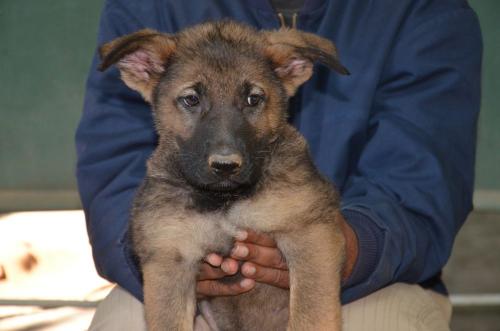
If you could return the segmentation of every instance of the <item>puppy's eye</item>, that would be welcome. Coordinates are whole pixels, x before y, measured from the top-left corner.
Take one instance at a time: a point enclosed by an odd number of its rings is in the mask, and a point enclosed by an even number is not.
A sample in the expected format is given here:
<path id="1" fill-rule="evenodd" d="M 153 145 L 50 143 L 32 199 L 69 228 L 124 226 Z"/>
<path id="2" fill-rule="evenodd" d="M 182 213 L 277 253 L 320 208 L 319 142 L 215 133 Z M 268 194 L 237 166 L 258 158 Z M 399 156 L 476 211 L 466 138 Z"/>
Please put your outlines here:
<path id="1" fill-rule="evenodd" d="M 180 98 L 181 103 L 187 108 L 191 108 L 197 106 L 200 102 L 199 97 L 193 94 L 194 95 L 189 95 L 181 97 Z"/>
<path id="2" fill-rule="evenodd" d="M 254 107 L 258 106 L 263 100 L 263 96 L 258 94 L 251 94 L 247 97 L 246 102 L 247 106 Z"/>

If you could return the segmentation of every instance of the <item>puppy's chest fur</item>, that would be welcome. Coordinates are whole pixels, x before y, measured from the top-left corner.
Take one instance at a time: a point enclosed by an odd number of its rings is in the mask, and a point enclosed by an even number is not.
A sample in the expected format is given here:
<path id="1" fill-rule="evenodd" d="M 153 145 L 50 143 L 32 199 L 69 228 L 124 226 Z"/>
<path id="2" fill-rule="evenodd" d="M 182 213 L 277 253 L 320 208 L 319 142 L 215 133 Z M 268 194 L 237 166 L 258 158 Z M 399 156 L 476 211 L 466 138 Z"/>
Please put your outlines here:
<path id="1" fill-rule="evenodd" d="M 192 197 L 193 192 L 185 189 L 173 186 L 166 181 L 151 176 L 147 176 L 136 198 L 132 216 L 131 230 L 134 250 L 143 264 L 153 259 L 161 259 L 167 254 L 175 254 L 177 261 L 192 264 L 198 263 L 208 252 L 217 252 L 224 255 L 228 253 L 237 230 L 248 229 L 275 235 L 305 226 L 308 222 L 329 221 L 324 215 L 333 215 L 333 211 L 337 206 L 337 199 L 332 194 L 331 184 L 317 175 L 310 159 L 302 137 L 292 131 L 287 142 L 282 142 L 274 153 L 261 180 L 252 194 L 231 202 L 223 208 L 214 210 L 204 211 L 196 207 Z M 331 205 L 331 209 L 324 206 Z"/>

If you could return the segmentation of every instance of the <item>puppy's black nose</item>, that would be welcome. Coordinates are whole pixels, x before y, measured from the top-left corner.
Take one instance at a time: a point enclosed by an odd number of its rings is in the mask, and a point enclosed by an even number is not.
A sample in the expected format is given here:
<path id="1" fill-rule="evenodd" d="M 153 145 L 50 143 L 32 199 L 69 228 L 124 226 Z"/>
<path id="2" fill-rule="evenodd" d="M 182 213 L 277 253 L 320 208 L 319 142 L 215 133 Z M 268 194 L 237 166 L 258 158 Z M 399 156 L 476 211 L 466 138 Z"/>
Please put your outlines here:
<path id="1" fill-rule="evenodd" d="M 211 169 L 213 173 L 219 175 L 224 176 L 228 176 L 232 175 L 236 173 L 240 170 L 242 163 L 242 159 L 241 155 L 234 153 L 228 154 L 224 154 L 213 154 L 209 156 L 208 162 Z"/>

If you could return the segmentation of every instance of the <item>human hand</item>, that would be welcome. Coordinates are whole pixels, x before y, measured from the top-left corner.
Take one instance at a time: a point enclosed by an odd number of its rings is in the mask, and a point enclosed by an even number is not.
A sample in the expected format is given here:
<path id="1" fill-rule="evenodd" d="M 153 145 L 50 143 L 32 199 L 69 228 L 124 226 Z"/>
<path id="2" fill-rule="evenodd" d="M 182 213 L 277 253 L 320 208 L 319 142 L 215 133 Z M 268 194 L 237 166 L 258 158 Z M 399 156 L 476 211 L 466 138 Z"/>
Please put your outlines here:
<path id="1" fill-rule="evenodd" d="M 230 258 L 225 259 L 222 263 L 222 269 L 231 270 L 238 265 L 238 261 L 242 261 L 241 272 L 244 277 L 255 281 L 282 288 L 289 288 L 289 273 L 286 261 L 282 253 L 278 248 L 274 239 L 269 235 L 255 232 L 251 230 L 246 230 L 246 236 L 241 236 L 240 240 L 237 240 L 231 252 Z"/>
<path id="2" fill-rule="evenodd" d="M 222 263 L 222 269 L 236 272 L 238 265 L 234 260 L 244 261 L 241 270 L 243 276 L 253 280 L 282 288 L 289 288 L 289 273 L 286 261 L 273 238 L 269 235 L 248 230 L 246 230 L 247 235 L 245 239 L 237 240 L 231 254 L 231 258 L 225 259 Z M 346 259 L 342 271 L 342 281 L 347 280 L 351 275 L 358 257 L 358 242 L 356 234 L 344 217 L 339 212 L 338 217 L 340 227 L 345 239 L 345 249 Z"/>
<path id="3" fill-rule="evenodd" d="M 256 285 L 254 280 L 244 278 L 238 282 L 232 283 L 225 283 L 220 281 L 222 278 L 236 274 L 238 270 L 238 263 L 230 258 L 223 259 L 222 257 L 212 252 L 205 257 L 205 261 L 201 264 L 200 271 L 197 279 L 196 292 L 198 298 L 205 297 L 228 296 L 237 295 L 251 290 Z M 221 266 L 225 260 L 231 260 L 229 268 L 225 267 L 227 263 L 224 263 L 224 270 Z"/>
<path id="4" fill-rule="evenodd" d="M 223 258 L 216 254 L 209 254 L 202 265 L 197 285 L 197 296 L 220 296 L 237 295 L 248 291 L 255 287 L 255 281 L 283 288 L 289 288 L 289 271 L 284 257 L 273 238 L 268 235 L 248 230 L 239 233 L 229 258 Z M 343 268 L 342 279 L 346 280 L 353 271 L 358 254 L 358 246 L 356 234 L 340 213 L 340 227 L 346 240 L 346 261 Z M 244 277 L 239 283 L 227 284 L 218 281 L 224 277 L 236 274 L 239 269 Z M 243 262 L 240 268 L 238 260 Z"/>
<path id="5" fill-rule="evenodd" d="M 231 254 L 231 258 L 225 259 L 222 263 L 222 269 L 235 273 L 238 269 L 238 263 L 233 260 L 244 261 L 241 270 L 243 276 L 253 280 L 282 288 L 289 288 L 289 273 L 286 261 L 273 238 L 269 235 L 248 230 L 246 232 L 247 235 L 245 239 L 237 240 Z M 340 213 L 338 214 L 340 227 L 345 239 L 345 248 L 346 260 L 342 269 L 342 281 L 347 280 L 351 275 L 358 257 L 358 242 L 356 234 L 344 217 Z"/>
<path id="6" fill-rule="evenodd" d="M 283 288 L 289 288 L 289 283 L 288 270 L 285 260 L 283 256 L 277 247 L 276 243 L 269 235 L 257 233 L 248 229 L 247 231 L 241 231 L 237 236 L 235 244 L 231 252 L 230 257 L 224 258 L 216 254 L 209 254 L 202 265 L 197 284 L 197 292 L 198 296 L 223 296 L 240 294 L 250 290 L 255 286 L 255 281 Z M 229 275 L 234 275 L 239 269 L 244 278 L 239 283 L 227 284 L 218 281 L 222 278 Z"/>

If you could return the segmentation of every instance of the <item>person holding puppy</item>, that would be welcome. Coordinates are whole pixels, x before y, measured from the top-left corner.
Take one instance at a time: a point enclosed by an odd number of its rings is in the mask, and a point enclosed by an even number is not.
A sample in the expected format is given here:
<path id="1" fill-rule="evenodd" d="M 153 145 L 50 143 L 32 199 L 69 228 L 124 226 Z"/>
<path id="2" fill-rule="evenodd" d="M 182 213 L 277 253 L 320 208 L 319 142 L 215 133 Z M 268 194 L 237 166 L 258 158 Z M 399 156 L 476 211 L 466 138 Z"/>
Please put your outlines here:
<path id="1" fill-rule="evenodd" d="M 283 25 L 319 34 L 334 41 L 351 77 L 338 77 L 320 67 L 290 103 L 290 120 L 308 140 L 312 155 L 319 170 L 335 184 L 341 193 L 347 255 L 342 296 L 345 330 L 404 330 L 401 325 L 420 326 L 427 330 L 448 330 L 451 307 L 440 277 L 440 271 L 448 259 L 455 235 L 471 209 L 476 127 L 480 93 L 481 38 L 477 18 L 465 1 L 404 0 L 397 3 L 323 0 L 287 1 L 150 1 L 108 0 L 102 13 L 99 44 L 146 27 L 169 33 L 200 22 L 228 17 L 261 28 L 278 28 Z M 131 201 L 145 173 L 145 162 L 157 142 L 148 105 L 121 82 L 116 70 L 106 74 L 97 73 L 95 58 L 88 81 L 84 112 L 77 133 L 78 166 L 77 173 L 96 265 L 101 275 L 118 284 L 96 313 L 91 330 L 144 330 L 141 307 L 142 292 L 139 272 L 128 245 L 127 226 Z M 252 289 L 258 281 L 284 288 L 290 286 L 286 264 L 272 237 L 248 231 L 240 234 L 229 258 L 210 253 L 201 267 L 197 290 L 199 296 L 237 295 Z M 241 283 L 228 285 L 218 281 L 223 277 L 234 274 L 239 270 L 245 278 Z"/>

